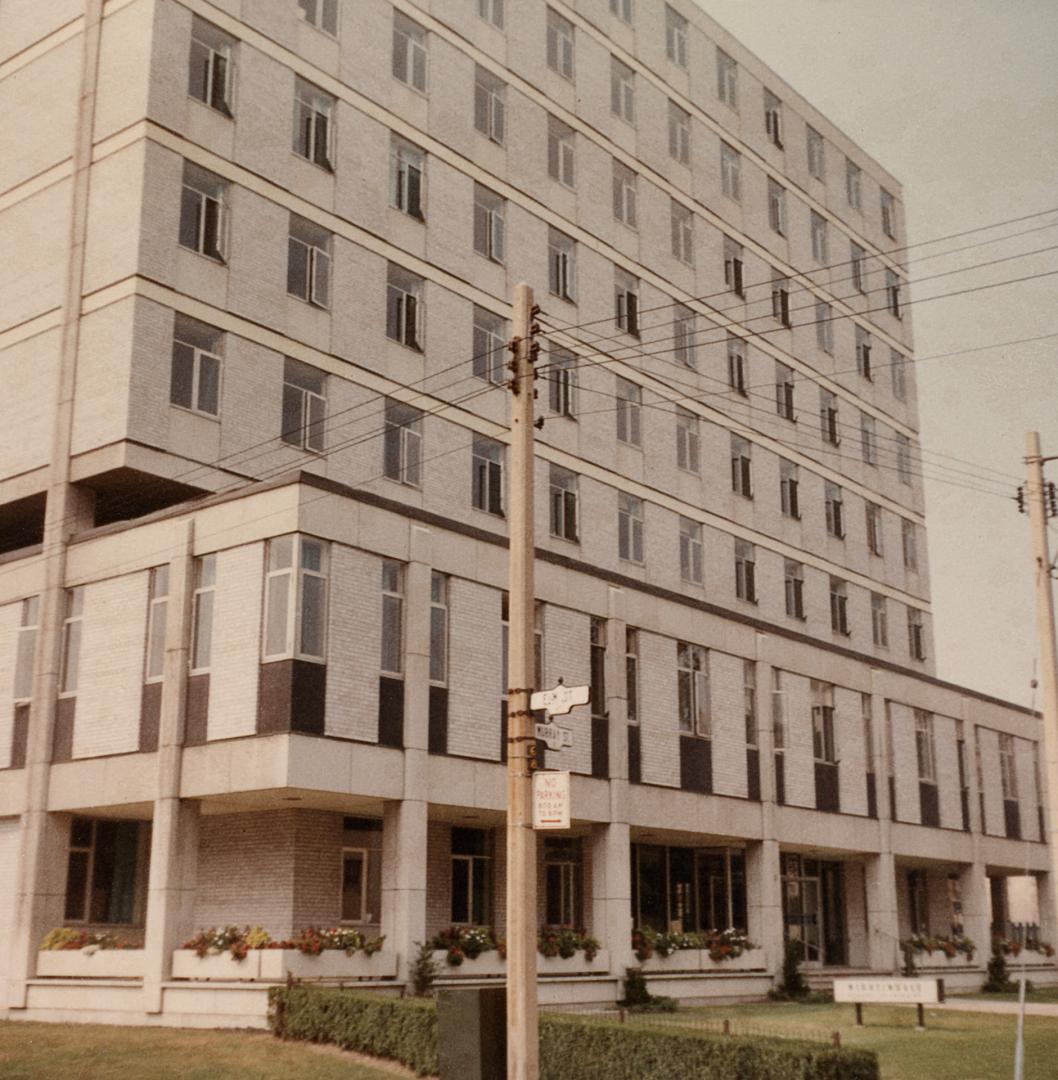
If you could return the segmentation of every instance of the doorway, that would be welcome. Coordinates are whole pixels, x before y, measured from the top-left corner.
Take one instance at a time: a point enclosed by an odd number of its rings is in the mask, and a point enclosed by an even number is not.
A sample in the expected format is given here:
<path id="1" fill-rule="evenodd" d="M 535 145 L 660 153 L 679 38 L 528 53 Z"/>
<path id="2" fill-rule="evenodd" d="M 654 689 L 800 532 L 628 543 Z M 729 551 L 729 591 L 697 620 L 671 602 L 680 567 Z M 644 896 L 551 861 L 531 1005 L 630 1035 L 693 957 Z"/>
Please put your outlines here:
<path id="1" fill-rule="evenodd" d="M 832 966 L 846 966 L 848 962 L 844 868 L 841 862 L 814 859 L 788 853 L 782 855 L 782 886 L 785 939 L 801 941 L 804 949 L 804 964 L 811 967 Z"/>

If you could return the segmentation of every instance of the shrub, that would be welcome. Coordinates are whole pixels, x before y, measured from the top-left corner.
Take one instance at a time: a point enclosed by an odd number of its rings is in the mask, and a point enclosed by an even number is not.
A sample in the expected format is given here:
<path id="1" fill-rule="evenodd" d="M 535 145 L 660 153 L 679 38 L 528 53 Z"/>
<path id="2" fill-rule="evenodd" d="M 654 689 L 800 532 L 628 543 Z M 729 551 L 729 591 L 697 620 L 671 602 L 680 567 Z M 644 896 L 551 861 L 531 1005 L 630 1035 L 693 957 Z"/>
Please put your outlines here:
<path id="1" fill-rule="evenodd" d="M 1000 993 L 1011 992 L 1017 989 L 1017 985 L 1010 980 L 1004 954 L 1001 948 L 997 947 L 994 952 L 987 966 L 987 978 L 982 987 L 982 991 L 992 993 Z"/>
<path id="2" fill-rule="evenodd" d="M 650 994 L 645 977 L 639 968 L 627 968 L 624 983 L 624 998 L 617 1004 L 633 1012 L 675 1012 L 679 1006 L 675 999 Z"/>
<path id="3" fill-rule="evenodd" d="M 773 1000 L 803 1000 L 809 996 L 809 988 L 800 969 L 804 956 L 803 942 L 790 938 L 785 945 L 781 984 L 768 994 Z"/>
<path id="4" fill-rule="evenodd" d="M 409 978 L 412 983 L 415 996 L 420 997 L 428 997 L 432 995 L 432 988 L 439 974 L 438 964 L 433 954 L 434 950 L 431 942 L 418 943 L 418 950 L 415 958 L 409 965 Z"/>

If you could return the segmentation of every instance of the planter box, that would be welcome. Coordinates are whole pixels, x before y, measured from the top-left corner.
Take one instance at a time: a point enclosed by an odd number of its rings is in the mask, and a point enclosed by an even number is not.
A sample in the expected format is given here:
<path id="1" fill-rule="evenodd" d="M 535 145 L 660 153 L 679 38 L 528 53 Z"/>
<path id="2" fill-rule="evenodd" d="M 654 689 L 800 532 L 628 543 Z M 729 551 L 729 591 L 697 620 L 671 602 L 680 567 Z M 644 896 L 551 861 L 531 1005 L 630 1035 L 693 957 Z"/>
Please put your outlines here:
<path id="1" fill-rule="evenodd" d="M 438 964 L 440 978 L 464 977 L 469 978 L 480 978 L 496 976 L 502 976 L 506 974 L 506 962 L 501 958 L 496 950 L 491 950 L 483 953 L 473 960 L 465 959 L 461 965 L 455 966 L 448 965 L 446 958 L 448 953 L 444 950 L 435 950 L 433 956 Z"/>
<path id="2" fill-rule="evenodd" d="M 538 975 L 543 976 L 602 974 L 608 973 L 610 968 L 609 952 L 605 950 L 600 950 L 591 961 L 587 960 L 582 952 L 570 958 L 554 957 L 544 957 L 537 953 L 537 963 Z"/>
<path id="3" fill-rule="evenodd" d="M 948 956 L 942 949 L 929 952 L 913 953 L 912 962 L 915 969 L 957 970 L 974 966 L 982 966 L 978 958 L 979 953 L 975 953 L 972 959 L 961 953 L 953 957 Z"/>
<path id="4" fill-rule="evenodd" d="M 92 952 L 81 950 L 42 950 L 37 953 L 36 973 L 38 977 L 89 978 L 143 978 L 146 957 L 143 949 L 100 949 Z"/>
<path id="5" fill-rule="evenodd" d="M 325 950 L 317 956 L 307 955 L 297 950 L 261 950 L 261 979 L 283 982 L 289 974 L 298 979 L 307 980 L 379 979 L 395 977 L 398 973 L 395 952 L 379 951 L 369 956 L 361 952 L 348 956 L 342 950 Z"/>
<path id="6" fill-rule="evenodd" d="M 473 960 L 467 959 L 459 966 L 449 966 L 446 960 L 447 952 L 435 949 L 434 956 L 439 965 L 441 978 L 475 978 L 500 977 L 506 975 L 506 963 L 495 950 L 488 951 Z M 537 956 L 537 970 L 540 977 L 583 975 L 609 972 L 609 952 L 601 949 L 590 962 L 580 953 L 570 958 Z"/>
<path id="7" fill-rule="evenodd" d="M 720 961 L 712 961 L 708 950 L 698 950 L 694 949 L 678 950 L 666 957 L 655 956 L 642 963 L 642 969 L 646 974 L 654 973 L 661 974 L 685 972 L 698 973 L 712 973 L 739 972 L 766 969 L 766 957 L 763 948 L 745 950 L 740 956 Z"/>
<path id="8" fill-rule="evenodd" d="M 255 980 L 260 978 L 262 950 L 250 950 L 244 960 L 237 960 L 228 952 L 202 957 L 198 957 L 194 950 L 179 949 L 173 952 L 172 975 L 174 979 L 233 981 Z"/>

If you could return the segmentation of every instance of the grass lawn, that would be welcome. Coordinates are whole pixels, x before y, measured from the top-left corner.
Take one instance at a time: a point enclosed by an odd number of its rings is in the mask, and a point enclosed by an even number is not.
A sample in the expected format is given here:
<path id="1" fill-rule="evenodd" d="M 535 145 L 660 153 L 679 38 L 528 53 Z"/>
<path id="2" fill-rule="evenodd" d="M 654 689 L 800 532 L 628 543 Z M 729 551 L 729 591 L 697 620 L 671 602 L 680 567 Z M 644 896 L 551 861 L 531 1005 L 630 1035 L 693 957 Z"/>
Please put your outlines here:
<path id="1" fill-rule="evenodd" d="M 265 1032 L 201 1031 L 85 1025 L 59 1025 L 23 1022 L 0 1022 L 0 1075 L 6 1080 L 393 1080 L 393 1073 L 355 1063 L 349 1056 L 292 1042 L 284 1043 Z"/>
<path id="2" fill-rule="evenodd" d="M 825 1039 L 836 1029 L 841 1033 L 842 1045 L 867 1047 L 878 1052 L 883 1080 L 1006 1080 L 1013 1072 L 1016 1016 L 926 1010 L 926 1032 L 915 1031 L 915 1008 L 892 1006 L 864 1006 L 865 1027 L 857 1029 L 853 1005 L 810 1005 L 768 1003 L 759 1005 L 717 1006 L 683 1010 L 667 1022 L 703 1020 L 713 1031 L 726 1019 L 731 1019 L 733 1032 Z M 1058 1069 L 1058 1018 L 1026 1017 L 1025 1080 L 1053 1080 Z"/>

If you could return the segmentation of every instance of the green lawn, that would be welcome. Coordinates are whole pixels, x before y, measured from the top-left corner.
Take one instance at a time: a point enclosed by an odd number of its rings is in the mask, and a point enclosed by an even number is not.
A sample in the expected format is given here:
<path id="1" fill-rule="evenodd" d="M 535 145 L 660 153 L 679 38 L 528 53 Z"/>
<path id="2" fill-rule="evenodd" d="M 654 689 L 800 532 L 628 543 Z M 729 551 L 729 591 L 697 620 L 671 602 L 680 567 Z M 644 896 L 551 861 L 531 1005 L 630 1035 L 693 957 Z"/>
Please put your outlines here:
<path id="1" fill-rule="evenodd" d="M 702 1021 L 713 1031 L 726 1019 L 731 1019 L 733 1033 L 768 1034 L 825 1039 L 835 1030 L 840 1031 L 843 1045 L 870 1048 L 878 1052 L 883 1080 L 1005 1080 L 1012 1075 L 1016 1016 L 963 1013 L 927 1009 L 926 1032 L 915 1031 L 915 1009 L 906 1007 L 865 1006 L 865 1028 L 857 1028 L 852 1005 L 808 1005 L 769 1003 L 756 1005 L 704 1007 L 684 1010 L 667 1021 L 676 1023 Z M 1026 1080 L 1054 1080 L 1058 1063 L 1058 1018 L 1026 1017 Z"/>
<path id="2" fill-rule="evenodd" d="M 393 1080 L 393 1074 L 354 1063 L 348 1057 L 301 1044 L 281 1042 L 266 1032 L 200 1031 L 84 1025 L 58 1025 L 23 1022 L 0 1022 L 0 1075 L 6 1080 Z"/>

